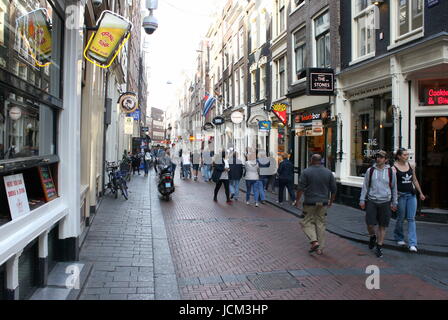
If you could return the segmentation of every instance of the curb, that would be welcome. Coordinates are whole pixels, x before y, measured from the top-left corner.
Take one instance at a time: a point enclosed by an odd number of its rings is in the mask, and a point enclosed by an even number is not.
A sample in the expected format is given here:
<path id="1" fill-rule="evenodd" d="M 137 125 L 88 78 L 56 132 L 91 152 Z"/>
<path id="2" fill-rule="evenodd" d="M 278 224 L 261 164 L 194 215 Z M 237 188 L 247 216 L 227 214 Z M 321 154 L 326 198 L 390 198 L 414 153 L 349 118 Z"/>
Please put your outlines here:
<path id="1" fill-rule="evenodd" d="M 328 232 L 349 240 L 355 241 L 359 243 L 368 244 L 369 242 L 366 236 L 353 233 L 342 230 L 336 226 L 327 224 L 327 228 L 326 229 Z M 442 251 L 434 249 L 423 248 L 418 248 L 418 254 L 422 254 L 434 256 L 444 257 L 448 257 L 448 251 Z M 300 214 L 288 208 L 283 207 L 274 201 L 267 199 L 265 201 L 270 204 L 300 219 L 302 218 Z M 404 247 L 397 246 L 394 242 L 387 240 L 386 239 L 382 247 L 389 249 L 404 252 L 410 252 Z M 246 190 L 240 188 L 240 191 L 246 193 Z"/>

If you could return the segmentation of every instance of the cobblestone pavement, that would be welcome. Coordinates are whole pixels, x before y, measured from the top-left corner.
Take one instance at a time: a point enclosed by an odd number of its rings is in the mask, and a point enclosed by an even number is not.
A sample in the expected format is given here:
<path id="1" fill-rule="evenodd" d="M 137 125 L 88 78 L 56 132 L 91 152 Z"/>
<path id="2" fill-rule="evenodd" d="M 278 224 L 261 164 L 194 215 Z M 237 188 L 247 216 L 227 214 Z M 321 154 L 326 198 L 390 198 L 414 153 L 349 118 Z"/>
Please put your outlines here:
<path id="1" fill-rule="evenodd" d="M 386 250 L 384 258 L 378 259 L 366 246 L 343 239 L 333 234 L 327 234 L 327 248 L 322 256 L 308 254 L 309 245 L 299 225 L 299 219 L 271 205 L 249 206 L 241 201 L 226 205 L 223 187 L 216 203 L 212 201 L 214 184 L 205 182 L 181 181 L 176 179 L 177 188 L 172 201 L 161 203 L 170 246 L 182 299 L 204 300 L 209 299 L 272 299 L 448 299 L 448 284 L 423 276 L 415 276 L 419 273 L 404 262 L 409 256 L 403 253 Z M 365 285 L 367 277 L 366 267 L 374 264 L 380 268 L 380 290 L 368 290 Z M 425 256 L 413 256 L 408 262 L 418 265 L 415 260 L 419 259 L 419 264 L 424 264 Z M 437 257 L 430 257 L 440 263 L 440 271 L 448 265 Z M 242 193 L 240 199 L 246 194 Z"/>
<path id="2" fill-rule="evenodd" d="M 80 260 L 94 263 L 93 270 L 81 295 L 80 300 L 130 300 L 179 299 L 178 287 L 172 263 L 158 197 L 154 185 L 150 183 L 154 180 L 154 176 L 147 178 L 135 175 L 129 184 L 129 201 L 124 200 L 121 195 L 116 199 L 109 195 L 105 196 L 90 229 L 80 254 Z"/>

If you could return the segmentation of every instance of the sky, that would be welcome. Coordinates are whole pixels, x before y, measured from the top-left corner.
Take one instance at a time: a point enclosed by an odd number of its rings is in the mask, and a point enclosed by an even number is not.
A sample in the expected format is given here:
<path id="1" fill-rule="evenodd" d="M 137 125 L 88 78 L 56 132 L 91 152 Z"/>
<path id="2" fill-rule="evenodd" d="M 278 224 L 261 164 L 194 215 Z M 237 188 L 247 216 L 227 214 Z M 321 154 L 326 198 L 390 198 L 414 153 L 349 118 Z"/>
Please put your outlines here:
<path id="1" fill-rule="evenodd" d="M 176 104 L 175 96 L 178 89 L 182 87 L 185 73 L 191 78 L 193 75 L 200 42 L 205 37 L 209 27 L 214 20 L 214 14 L 223 7 L 225 0 L 159 0 L 158 10 L 154 10 L 154 16 L 158 19 L 159 27 L 152 35 L 144 34 L 143 47 L 146 52 L 146 61 L 148 68 L 148 108 L 154 107 L 167 110 L 170 104 Z"/>

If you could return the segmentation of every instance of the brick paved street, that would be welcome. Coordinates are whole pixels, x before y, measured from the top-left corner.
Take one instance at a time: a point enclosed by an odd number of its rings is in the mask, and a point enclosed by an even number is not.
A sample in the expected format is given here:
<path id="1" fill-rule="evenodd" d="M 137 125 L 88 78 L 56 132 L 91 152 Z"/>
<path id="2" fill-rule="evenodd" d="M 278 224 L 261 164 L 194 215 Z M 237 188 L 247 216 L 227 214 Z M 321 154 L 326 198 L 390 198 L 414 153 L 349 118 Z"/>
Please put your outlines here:
<path id="1" fill-rule="evenodd" d="M 416 259 L 422 260 L 427 259 L 424 255 L 411 256 L 385 250 L 385 258 L 379 259 L 365 246 L 328 233 L 327 247 L 323 256 L 310 255 L 307 250 L 309 246 L 300 228 L 298 218 L 270 205 L 263 205 L 259 208 L 248 206 L 242 200 L 229 206 L 225 202 L 224 190 L 220 190 L 219 203 L 212 202 L 213 184 L 209 183 L 176 180 L 177 188 L 172 201 L 161 204 L 165 220 L 169 241 L 179 285 L 183 299 L 399 299 L 448 299 L 448 289 L 446 284 L 436 285 L 437 281 L 425 280 L 424 276 L 416 276 L 414 270 L 403 268 L 406 259 L 417 266 Z M 381 271 L 381 290 L 366 290 L 365 283 L 367 277 L 365 270 L 368 265 L 377 265 Z M 444 261 L 435 257 L 431 257 L 439 262 Z M 394 263 L 400 258 L 402 263 Z"/>

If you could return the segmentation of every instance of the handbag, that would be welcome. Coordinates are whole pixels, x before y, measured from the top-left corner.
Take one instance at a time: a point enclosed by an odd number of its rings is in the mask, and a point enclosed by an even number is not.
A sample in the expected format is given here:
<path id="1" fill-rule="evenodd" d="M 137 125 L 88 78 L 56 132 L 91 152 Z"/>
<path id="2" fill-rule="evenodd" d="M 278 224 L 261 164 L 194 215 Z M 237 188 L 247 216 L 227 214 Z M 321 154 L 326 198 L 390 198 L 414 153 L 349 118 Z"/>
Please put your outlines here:
<path id="1" fill-rule="evenodd" d="M 218 165 L 216 165 L 213 171 L 212 176 L 212 181 L 216 183 L 219 182 L 221 176 L 224 171 L 224 165 L 222 164 Z"/>

